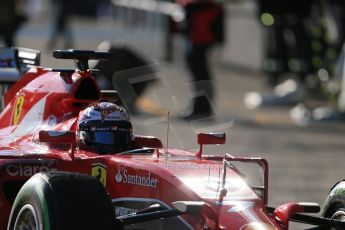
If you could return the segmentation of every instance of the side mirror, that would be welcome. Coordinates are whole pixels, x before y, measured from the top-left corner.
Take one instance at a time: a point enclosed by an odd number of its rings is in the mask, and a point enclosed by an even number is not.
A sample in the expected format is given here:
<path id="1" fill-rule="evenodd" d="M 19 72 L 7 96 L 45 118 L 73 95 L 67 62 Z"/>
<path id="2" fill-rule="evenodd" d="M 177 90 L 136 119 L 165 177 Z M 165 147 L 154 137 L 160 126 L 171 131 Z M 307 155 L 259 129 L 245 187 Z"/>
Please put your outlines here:
<path id="1" fill-rule="evenodd" d="M 198 144 L 201 145 L 212 145 L 221 144 L 225 144 L 226 138 L 226 134 L 224 133 L 198 133 L 197 138 Z"/>
<path id="2" fill-rule="evenodd" d="M 71 131 L 47 131 L 41 130 L 39 133 L 39 141 L 42 142 L 57 144 L 70 144 L 71 146 L 71 150 L 69 154 L 72 160 L 74 160 L 74 153 L 76 146 L 76 137 L 75 132 Z"/>
<path id="3" fill-rule="evenodd" d="M 76 137 L 75 132 L 71 131 L 47 131 L 41 130 L 39 133 L 39 141 L 41 142 L 52 143 L 56 143 L 75 144 L 76 142 Z"/>
<path id="4" fill-rule="evenodd" d="M 134 140 L 134 144 L 139 147 L 156 148 L 162 148 L 164 147 L 161 141 L 161 140 L 156 137 L 150 136 L 135 136 Z"/>
<path id="5" fill-rule="evenodd" d="M 197 141 L 200 146 L 199 152 L 195 155 L 198 157 L 201 157 L 203 149 L 203 145 L 212 145 L 225 144 L 226 140 L 226 134 L 224 133 L 198 133 L 197 136 Z"/>

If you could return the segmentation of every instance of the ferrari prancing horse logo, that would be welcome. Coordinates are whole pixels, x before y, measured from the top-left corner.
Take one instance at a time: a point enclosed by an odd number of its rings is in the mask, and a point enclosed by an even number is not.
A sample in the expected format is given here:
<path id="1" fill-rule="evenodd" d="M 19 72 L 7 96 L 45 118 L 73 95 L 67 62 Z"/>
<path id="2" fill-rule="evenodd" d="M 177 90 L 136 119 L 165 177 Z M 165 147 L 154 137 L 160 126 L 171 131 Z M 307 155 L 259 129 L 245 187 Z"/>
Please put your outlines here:
<path id="1" fill-rule="evenodd" d="M 13 114 L 13 125 L 17 125 L 19 123 L 20 115 L 21 115 L 24 102 L 24 95 L 19 95 L 16 100 L 15 103 Z"/>
<path id="2" fill-rule="evenodd" d="M 104 186 L 106 186 L 106 177 L 107 171 L 106 166 L 105 166 L 101 164 L 93 164 L 92 166 L 92 170 L 91 175 L 96 177 L 103 185 Z"/>

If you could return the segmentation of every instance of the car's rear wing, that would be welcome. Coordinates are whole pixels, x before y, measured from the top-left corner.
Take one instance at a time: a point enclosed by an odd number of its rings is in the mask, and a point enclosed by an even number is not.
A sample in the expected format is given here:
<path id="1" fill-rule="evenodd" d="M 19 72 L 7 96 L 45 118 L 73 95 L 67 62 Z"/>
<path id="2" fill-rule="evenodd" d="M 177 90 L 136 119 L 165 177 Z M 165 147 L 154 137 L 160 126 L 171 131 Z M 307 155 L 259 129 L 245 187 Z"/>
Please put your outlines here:
<path id="1" fill-rule="evenodd" d="M 10 48 L 0 48 L 0 94 L 1 98 L 0 105 L 0 109 L 2 110 L 4 105 L 2 96 L 5 94 L 9 87 L 19 79 L 21 75 L 28 70 L 30 66 L 38 66 L 40 63 L 40 51 L 36 50 L 17 47 Z"/>

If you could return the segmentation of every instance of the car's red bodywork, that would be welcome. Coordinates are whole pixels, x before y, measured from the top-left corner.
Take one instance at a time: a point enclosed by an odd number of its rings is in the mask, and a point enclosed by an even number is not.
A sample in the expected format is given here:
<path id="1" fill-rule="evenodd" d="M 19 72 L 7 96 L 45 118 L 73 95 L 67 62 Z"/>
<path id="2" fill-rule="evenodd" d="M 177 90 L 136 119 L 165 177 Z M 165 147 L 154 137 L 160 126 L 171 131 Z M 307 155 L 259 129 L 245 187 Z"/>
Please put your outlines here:
<path id="1" fill-rule="evenodd" d="M 159 140 L 149 137 L 136 137 L 136 145 L 140 147 L 154 147 L 152 151 L 123 154 L 100 155 L 78 149 L 73 142 L 69 143 L 68 135 L 65 140 L 62 132 L 47 132 L 48 138 L 40 137 L 40 131 L 44 130 L 55 131 L 76 131 L 76 119 L 79 111 L 91 103 L 102 100 L 102 93 L 93 78 L 90 70 L 83 71 L 77 70 L 73 73 L 69 71 L 49 71 L 40 67 L 32 67 L 12 86 L 4 96 L 5 107 L 0 116 L 0 230 L 6 229 L 12 203 L 15 196 L 21 185 L 36 173 L 57 170 L 83 173 L 95 176 L 103 183 L 112 200 L 117 215 L 127 214 L 155 203 L 170 208 L 173 201 L 204 201 L 208 204 L 199 215 L 188 214 L 144 224 L 147 228 L 160 228 L 169 229 L 173 228 L 218 229 L 285 229 L 288 220 L 282 223 L 266 210 L 267 198 L 267 178 L 268 168 L 265 160 L 258 158 L 235 158 L 231 156 L 208 156 L 197 153 L 174 149 L 167 149 L 161 146 Z M 232 161 L 249 162 L 256 163 L 263 168 L 264 184 L 259 188 L 254 189 L 249 186 L 236 168 L 231 166 Z M 49 135 L 61 135 L 60 144 L 42 140 L 48 140 Z M 199 144 L 219 143 L 201 135 L 199 139 Z M 289 216 L 291 211 L 280 210 L 280 216 Z"/>

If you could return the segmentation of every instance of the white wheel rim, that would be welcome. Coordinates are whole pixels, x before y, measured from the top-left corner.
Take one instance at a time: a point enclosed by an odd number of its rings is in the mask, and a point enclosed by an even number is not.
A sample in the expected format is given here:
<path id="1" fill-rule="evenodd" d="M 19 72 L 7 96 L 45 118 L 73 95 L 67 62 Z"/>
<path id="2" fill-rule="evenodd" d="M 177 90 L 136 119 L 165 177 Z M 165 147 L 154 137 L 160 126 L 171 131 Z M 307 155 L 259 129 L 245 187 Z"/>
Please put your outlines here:
<path id="1" fill-rule="evenodd" d="M 15 222 L 14 229 L 15 230 L 38 230 L 39 228 L 37 215 L 34 209 L 31 205 L 27 204 L 28 205 L 24 205 L 19 212 Z"/>

